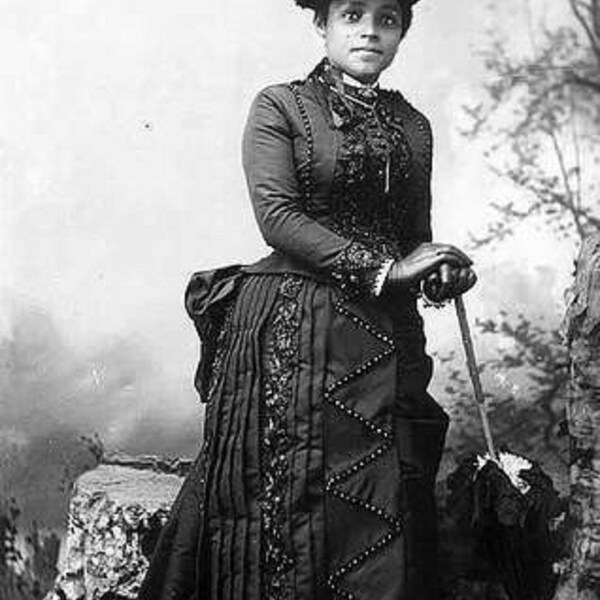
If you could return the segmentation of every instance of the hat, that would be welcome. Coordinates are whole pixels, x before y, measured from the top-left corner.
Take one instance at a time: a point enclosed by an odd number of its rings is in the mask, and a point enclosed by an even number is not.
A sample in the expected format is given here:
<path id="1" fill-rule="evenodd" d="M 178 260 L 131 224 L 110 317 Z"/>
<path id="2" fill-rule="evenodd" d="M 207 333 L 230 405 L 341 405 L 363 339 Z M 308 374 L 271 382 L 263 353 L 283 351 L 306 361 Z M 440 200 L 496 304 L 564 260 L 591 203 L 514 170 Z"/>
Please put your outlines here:
<path id="1" fill-rule="evenodd" d="M 316 9 L 319 3 L 323 2 L 325 0 L 295 0 L 296 4 L 303 8 Z M 400 2 L 405 2 L 411 6 L 417 3 L 420 0 L 397 0 Z"/>

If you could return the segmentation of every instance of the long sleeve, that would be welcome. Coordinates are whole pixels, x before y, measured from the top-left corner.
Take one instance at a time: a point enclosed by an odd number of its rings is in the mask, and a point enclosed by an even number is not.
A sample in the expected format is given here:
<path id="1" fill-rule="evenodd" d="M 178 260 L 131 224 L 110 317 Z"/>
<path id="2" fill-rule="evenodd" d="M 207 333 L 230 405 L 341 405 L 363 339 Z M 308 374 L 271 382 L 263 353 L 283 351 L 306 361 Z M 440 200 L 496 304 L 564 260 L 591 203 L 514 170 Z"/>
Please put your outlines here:
<path id="1" fill-rule="evenodd" d="M 413 144 L 415 153 L 413 165 L 414 169 L 408 185 L 410 190 L 411 203 L 412 207 L 406 222 L 398 236 L 408 241 L 405 247 L 405 251 L 409 252 L 422 243 L 432 241 L 431 214 L 432 197 L 431 192 L 431 182 L 433 147 L 433 137 L 430 123 L 425 116 L 411 107 Z"/>
<path id="2" fill-rule="evenodd" d="M 294 154 L 294 133 L 285 105 L 271 87 L 259 94 L 252 107 L 244 134 L 243 151 L 243 163 L 253 207 L 262 235 L 269 246 L 300 261 L 316 271 L 327 274 L 338 281 L 341 286 L 360 289 L 365 292 L 373 292 L 378 273 L 390 257 L 366 246 L 338 235 L 307 214 L 297 172 Z"/>

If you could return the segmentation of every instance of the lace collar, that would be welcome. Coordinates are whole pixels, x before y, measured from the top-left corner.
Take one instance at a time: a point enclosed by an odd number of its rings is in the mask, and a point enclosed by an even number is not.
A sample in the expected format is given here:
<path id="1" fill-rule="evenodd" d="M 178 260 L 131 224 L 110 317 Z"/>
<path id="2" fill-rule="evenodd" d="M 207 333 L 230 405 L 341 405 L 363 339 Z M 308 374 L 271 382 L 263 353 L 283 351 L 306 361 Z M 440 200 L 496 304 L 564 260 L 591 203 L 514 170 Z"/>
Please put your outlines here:
<path id="1" fill-rule="evenodd" d="M 317 81 L 322 84 L 329 94 L 333 94 L 338 96 L 346 103 L 355 104 L 366 109 L 373 109 L 380 98 L 381 94 L 381 90 L 378 83 L 367 85 L 360 82 L 333 66 L 327 58 L 324 58 L 317 66 L 309 76 L 309 78 Z"/>
<path id="2" fill-rule="evenodd" d="M 340 71 L 332 66 L 326 57 L 317 65 L 306 79 L 317 85 L 324 102 L 328 105 L 331 114 L 334 127 L 346 131 L 374 119 L 382 126 L 388 129 L 402 128 L 402 120 L 398 114 L 397 103 L 402 97 L 399 92 L 383 89 L 377 85 L 356 87 L 344 82 Z"/>

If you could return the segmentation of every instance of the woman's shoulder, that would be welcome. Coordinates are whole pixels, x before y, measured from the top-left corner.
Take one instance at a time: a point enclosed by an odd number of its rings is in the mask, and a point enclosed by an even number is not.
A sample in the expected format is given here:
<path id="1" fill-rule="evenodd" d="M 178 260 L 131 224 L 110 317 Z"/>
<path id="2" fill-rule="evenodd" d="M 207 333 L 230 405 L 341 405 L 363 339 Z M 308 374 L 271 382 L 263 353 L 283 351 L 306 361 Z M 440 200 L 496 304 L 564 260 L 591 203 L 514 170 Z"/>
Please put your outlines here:
<path id="1" fill-rule="evenodd" d="M 393 107 L 393 111 L 403 113 L 406 115 L 418 120 L 423 120 L 429 123 L 427 116 L 410 101 L 407 98 L 403 93 L 398 90 L 392 89 L 383 89 L 382 94 L 388 104 Z"/>
<path id="2" fill-rule="evenodd" d="M 250 113 L 250 118 L 283 119 L 291 123 L 305 120 L 307 115 L 314 115 L 323 109 L 313 84 L 308 80 L 293 80 L 288 82 L 273 84 L 263 87 L 255 96 Z"/>
<path id="3" fill-rule="evenodd" d="M 428 118 L 422 111 L 417 108 L 398 90 L 387 90 L 382 90 L 384 102 L 394 119 L 401 123 L 403 127 L 407 127 L 414 128 L 429 139 L 432 135 L 431 125 Z"/>
<path id="4" fill-rule="evenodd" d="M 256 94 L 252 103 L 250 111 L 250 119 L 272 119 L 285 117 L 289 117 L 292 109 L 292 105 L 294 101 L 291 88 L 289 83 L 279 83 L 266 86 L 259 90 Z"/>
<path id="5" fill-rule="evenodd" d="M 289 82 L 283 82 L 281 83 L 269 84 L 258 91 L 256 95 L 256 99 L 264 98 L 274 100 L 278 100 L 290 93 L 289 90 L 291 83 Z"/>
<path id="6" fill-rule="evenodd" d="M 302 86 L 304 82 L 298 81 L 291 81 L 287 82 L 277 83 L 268 85 L 259 90 L 255 97 L 254 102 L 271 103 L 277 105 L 287 106 L 294 101 L 294 92 Z"/>

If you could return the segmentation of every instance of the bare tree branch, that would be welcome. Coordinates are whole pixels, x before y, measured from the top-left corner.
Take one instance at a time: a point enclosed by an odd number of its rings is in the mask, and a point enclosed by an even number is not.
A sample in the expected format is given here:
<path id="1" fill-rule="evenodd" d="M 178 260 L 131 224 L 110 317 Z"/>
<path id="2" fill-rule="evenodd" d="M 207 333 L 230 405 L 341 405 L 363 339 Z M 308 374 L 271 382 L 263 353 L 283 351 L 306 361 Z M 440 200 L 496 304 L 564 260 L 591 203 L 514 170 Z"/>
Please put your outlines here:
<path id="1" fill-rule="evenodd" d="M 505 239 L 520 222 L 533 217 L 545 219 L 560 235 L 582 237 L 600 225 L 597 180 L 589 170 L 595 156 L 600 162 L 600 111 L 592 98 L 600 96 L 600 39 L 596 34 L 596 26 L 600 26 L 600 0 L 562 0 L 570 6 L 575 17 L 572 25 L 562 25 L 551 30 L 539 23 L 538 34 L 534 36 L 532 19 L 530 25 L 535 46 L 531 54 L 525 56 L 513 51 L 509 39 L 494 37 L 481 56 L 490 75 L 485 86 L 487 98 L 464 110 L 470 119 L 470 127 L 464 133 L 473 139 L 483 140 L 489 145 L 486 152 L 491 170 L 502 178 L 507 179 L 524 192 L 519 201 L 510 200 L 492 205 L 500 218 L 489 225 L 485 233 L 471 236 L 474 244 L 479 245 Z M 556 156 L 556 164 L 548 159 Z"/>
<path id="2" fill-rule="evenodd" d="M 553 143 L 554 149 L 559 165 L 566 194 L 563 206 L 572 217 L 579 237 L 583 239 L 585 232 L 582 227 L 579 215 L 574 199 L 574 195 L 570 184 L 569 177 L 565 163 L 565 157 L 557 138 L 556 132 L 551 129 L 550 136 Z"/>
<path id="3" fill-rule="evenodd" d="M 583 187 L 581 171 L 582 171 L 581 148 L 579 139 L 579 135 L 577 127 L 577 108 L 574 95 L 571 90 L 570 96 L 571 110 L 573 117 L 571 120 L 571 133 L 573 145 L 575 152 L 575 171 L 577 184 L 576 197 L 576 209 L 581 211 L 582 201 L 582 187 Z"/>
<path id="4" fill-rule="evenodd" d="M 595 0 L 591 6 L 579 0 L 569 0 L 570 5 L 573 13 L 583 29 L 587 37 L 594 54 L 599 64 L 600 64 L 600 39 L 597 33 L 599 25 L 598 22 L 600 17 L 598 17 L 598 4 Z M 592 23 L 589 23 L 583 12 L 584 8 L 589 10 Z"/>
<path id="5" fill-rule="evenodd" d="M 584 77 L 577 73 L 573 72 L 571 75 L 571 82 L 575 84 L 589 89 L 595 92 L 600 93 L 600 81 L 598 81 Z"/>

